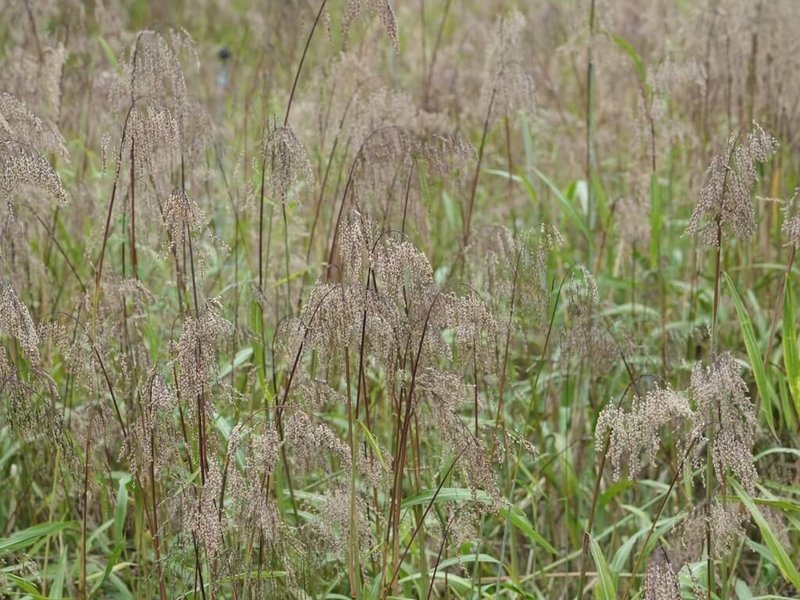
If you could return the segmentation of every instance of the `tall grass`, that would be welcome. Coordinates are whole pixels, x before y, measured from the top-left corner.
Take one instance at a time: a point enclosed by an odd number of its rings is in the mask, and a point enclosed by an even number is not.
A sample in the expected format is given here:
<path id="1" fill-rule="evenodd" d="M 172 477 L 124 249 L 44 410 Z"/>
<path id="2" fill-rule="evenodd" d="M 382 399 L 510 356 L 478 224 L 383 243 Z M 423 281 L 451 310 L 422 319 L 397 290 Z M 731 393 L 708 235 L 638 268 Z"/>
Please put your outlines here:
<path id="1" fill-rule="evenodd" d="M 22 2 L 0 7 L 0 533 L 0 596 L 35 598 L 645 598 L 786 598 L 797 597 L 800 389 L 795 252 L 800 242 L 796 192 L 796 21 L 793 1 L 622 2 L 412 2 L 366 1 L 161 3 L 136 0 L 128 5 Z"/>

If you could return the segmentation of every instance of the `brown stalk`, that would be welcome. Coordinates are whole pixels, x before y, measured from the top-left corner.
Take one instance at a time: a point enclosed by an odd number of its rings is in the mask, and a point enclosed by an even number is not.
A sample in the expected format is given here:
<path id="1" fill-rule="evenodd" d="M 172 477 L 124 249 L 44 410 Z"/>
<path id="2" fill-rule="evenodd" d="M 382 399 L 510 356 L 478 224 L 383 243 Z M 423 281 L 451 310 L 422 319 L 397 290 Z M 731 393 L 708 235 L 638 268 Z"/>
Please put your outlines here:
<path id="1" fill-rule="evenodd" d="M 459 256 L 464 256 L 471 231 L 471 226 L 477 189 L 489 127 L 494 102 L 496 93 L 496 86 L 493 86 L 492 91 L 484 120 L 481 138 L 476 166 L 472 181 L 466 216 L 464 220 L 464 229 L 462 243 L 462 249 Z"/>
<path id="2" fill-rule="evenodd" d="M 453 460 L 441 480 L 436 489 L 434 494 L 427 504 L 422 516 L 418 521 L 406 545 L 403 553 L 400 559 L 397 563 L 393 572 L 392 578 L 386 587 L 387 592 L 393 585 L 396 580 L 402 565 L 416 536 L 420 530 L 430 510 L 458 460 L 464 452 L 466 448 L 462 448 Z"/>
<path id="3" fill-rule="evenodd" d="M 403 475 L 411 418 L 414 408 L 414 391 L 416 383 L 416 378 L 423 351 L 423 346 L 431 315 L 441 294 L 437 294 L 427 312 L 416 356 L 412 356 L 413 365 L 406 403 L 405 411 L 397 447 L 397 458 L 395 463 L 394 482 L 391 501 L 391 505 L 394 513 L 392 519 L 394 551 L 399 540 L 400 505 L 402 498 L 402 489 Z M 397 572 L 398 566 L 396 553 L 393 551 L 393 571 Z"/>
<path id="4" fill-rule="evenodd" d="M 446 0 L 443 14 L 439 24 L 435 41 L 432 51 L 430 60 L 428 65 L 428 69 L 424 86 L 424 99 L 423 106 L 427 106 L 429 98 L 431 83 L 433 79 L 434 71 L 439 48 L 441 44 L 444 28 L 449 12 L 452 0 Z"/>
<path id="5" fill-rule="evenodd" d="M 130 250 L 131 266 L 134 278 L 138 281 L 138 264 L 136 250 L 136 232 L 135 209 L 135 156 L 134 152 L 135 144 L 135 138 L 131 138 L 130 161 L 130 206 L 131 212 L 130 235 Z"/>
<path id="6" fill-rule="evenodd" d="M 683 468 L 685 462 L 699 438 L 695 437 L 687 448 L 675 474 L 672 479 L 663 500 L 658 509 L 646 536 L 642 546 L 642 551 L 639 553 L 635 562 L 621 600 L 627 600 L 631 590 L 632 584 L 637 574 L 645 555 L 648 544 L 654 532 L 658 522 L 669 499 L 671 493 Z"/>

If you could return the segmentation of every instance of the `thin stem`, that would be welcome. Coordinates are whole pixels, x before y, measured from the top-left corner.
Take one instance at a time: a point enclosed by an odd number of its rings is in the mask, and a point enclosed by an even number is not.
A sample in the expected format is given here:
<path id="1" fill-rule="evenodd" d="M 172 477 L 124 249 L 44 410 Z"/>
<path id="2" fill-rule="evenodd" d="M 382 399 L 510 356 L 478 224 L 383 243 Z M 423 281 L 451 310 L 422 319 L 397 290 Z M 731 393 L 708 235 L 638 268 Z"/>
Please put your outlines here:
<path id="1" fill-rule="evenodd" d="M 311 41 L 326 4 L 327 0 L 322 0 L 315 19 L 306 41 L 295 75 L 289 98 L 283 123 L 284 127 L 287 126 L 294 97 L 300 75 Z"/>
<path id="2" fill-rule="evenodd" d="M 646 553 L 647 546 L 654 532 L 660 518 L 683 468 L 685 462 L 699 438 L 695 436 L 687 448 L 675 474 L 673 477 L 653 520 L 642 545 L 642 550 L 638 555 L 621 600 L 627 600 L 630 593 L 633 582 L 637 574 Z"/>
<path id="3" fill-rule="evenodd" d="M 594 134 L 593 113 L 594 73 L 593 51 L 595 24 L 595 0 L 590 0 L 589 15 L 589 37 L 587 47 L 586 97 L 585 126 L 586 131 L 585 158 L 585 173 L 587 189 L 587 219 L 588 231 L 592 231 L 594 219 L 593 192 L 593 138 Z M 589 243 L 589 254 L 591 251 L 591 237 Z M 587 264 L 591 264 L 591 254 L 590 255 Z"/>

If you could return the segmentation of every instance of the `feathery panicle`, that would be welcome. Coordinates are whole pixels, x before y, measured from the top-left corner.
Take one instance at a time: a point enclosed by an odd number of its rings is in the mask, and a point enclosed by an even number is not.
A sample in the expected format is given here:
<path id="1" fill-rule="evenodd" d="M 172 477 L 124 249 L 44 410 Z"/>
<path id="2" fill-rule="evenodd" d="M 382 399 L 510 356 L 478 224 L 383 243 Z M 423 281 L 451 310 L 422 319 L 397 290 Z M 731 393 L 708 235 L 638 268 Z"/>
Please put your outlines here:
<path id="1" fill-rule="evenodd" d="M 800 201 L 797 196 L 800 188 L 796 188 L 792 198 L 783 202 L 782 211 L 783 221 L 781 227 L 782 234 L 786 240 L 786 245 L 790 246 L 796 249 L 800 249 Z"/>
<path id="2" fill-rule="evenodd" d="M 744 533 L 744 524 L 749 520 L 749 516 L 744 507 L 737 503 L 731 503 L 725 504 L 718 500 L 714 500 L 711 505 L 710 515 L 708 517 L 710 523 L 712 542 L 712 553 L 715 558 L 725 558 L 736 547 Z"/>
<path id="3" fill-rule="evenodd" d="M 156 369 L 151 369 L 146 380 L 139 391 L 142 402 L 141 410 L 137 414 L 137 418 L 131 426 L 125 442 L 124 454 L 130 462 L 132 470 L 137 473 L 140 480 L 146 480 L 150 475 L 150 469 L 157 478 L 165 476 L 163 472 L 178 456 L 175 432 L 171 431 L 170 424 L 173 412 L 177 406 L 177 397 L 163 379 Z"/>
<path id="4" fill-rule="evenodd" d="M 765 162 L 777 151 L 778 145 L 776 140 L 762 129 L 756 122 L 748 134 L 732 134 L 728 139 L 724 153 L 714 156 L 706 172 L 706 180 L 686 230 L 686 234 L 698 238 L 705 246 L 718 247 L 721 242 L 720 235 L 728 229 L 735 237 L 745 240 L 752 239 L 756 231 L 756 214 L 751 195 L 757 179 L 755 164 Z"/>
<path id="5" fill-rule="evenodd" d="M 399 42 L 398 27 L 394 11 L 389 0 L 348 0 L 346 9 L 342 18 L 342 36 L 345 41 L 349 38 L 352 23 L 366 12 L 367 14 L 378 17 L 395 51 L 399 53 Z"/>
<path id="6" fill-rule="evenodd" d="M 492 42 L 488 52 L 483 74 L 483 82 L 480 95 L 481 114 L 488 115 L 491 122 L 520 110 L 532 112 L 534 99 L 534 84 L 533 79 L 526 69 L 522 58 L 524 54 L 521 47 L 522 36 L 525 28 L 525 18 L 520 12 L 512 12 L 511 14 L 503 16 L 498 20 Z"/>
<path id="7" fill-rule="evenodd" d="M 263 147 L 263 159 L 265 167 L 265 177 L 270 197 L 276 201 L 286 203 L 301 183 L 311 184 L 313 180 L 313 173 L 304 147 L 290 127 L 284 126 L 271 125 L 266 132 Z"/>
<path id="8" fill-rule="evenodd" d="M 0 276 L 0 330 L 10 335 L 15 339 L 26 356 L 34 366 L 38 366 L 40 362 L 39 347 L 39 337 L 35 325 L 27 308 L 19 299 L 12 287 L 4 278 Z"/>
<path id="9" fill-rule="evenodd" d="M 661 432 L 665 429 L 677 434 L 681 433 L 686 422 L 691 422 L 693 415 L 688 400 L 684 395 L 669 388 L 656 388 L 647 392 L 644 398 L 634 396 L 630 412 L 610 403 L 604 408 L 597 420 L 595 446 L 598 456 L 603 452 L 606 436 L 610 434 L 609 453 L 614 470 L 614 478 L 618 479 L 624 464 L 629 478 L 634 479 L 642 468 L 655 460 L 661 446 Z"/>
<path id="10" fill-rule="evenodd" d="M 35 150 L 27 143 L 0 139 L 0 201 L 9 201 L 23 189 L 28 188 L 37 188 L 44 191 L 57 200 L 60 205 L 65 206 L 69 205 L 69 197 L 58 174 L 44 156 Z"/>
<path id="11" fill-rule="evenodd" d="M 222 316 L 222 305 L 219 299 L 214 298 L 207 301 L 206 307 L 197 318 L 186 318 L 180 338 L 174 349 L 180 369 L 179 386 L 182 399 L 191 399 L 207 390 L 217 379 L 217 349 L 222 340 L 231 333 L 232 324 Z"/>
<path id="12" fill-rule="evenodd" d="M 195 201 L 179 188 L 175 188 L 163 206 L 163 218 L 168 237 L 169 250 L 173 253 L 180 253 L 185 246 L 189 235 L 202 229 L 207 224 L 207 218 Z"/>
<path id="13" fill-rule="evenodd" d="M 658 546 L 653 552 L 649 560 L 645 575 L 644 592 L 644 600 L 681 600 L 680 585 L 677 574 L 666 552 L 662 546 Z"/>
<path id="14" fill-rule="evenodd" d="M 183 492 L 181 512 L 182 512 L 182 527 L 183 531 L 195 536 L 202 542 L 205 550 L 212 559 L 219 558 L 224 548 L 224 533 L 226 522 L 224 514 L 220 518 L 220 512 L 217 507 L 222 487 L 222 474 L 217 464 L 212 462 L 206 475 L 205 483 L 200 486 L 196 498 L 190 496 L 187 491 Z"/>
<path id="15" fill-rule="evenodd" d="M 695 415 L 693 436 L 703 436 L 713 440 L 712 454 L 715 474 L 718 481 L 724 482 L 728 468 L 749 492 L 754 493 L 757 476 L 752 450 L 754 444 L 757 422 L 754 407 L 736 361 L 730 353 L 723 353 L 713 358 L 710 365 L 696 364 L 692 372 L 689 392 L 695 404 Z"/>
<path id="16" fill-rule="evenodd" d="M 568 299 L 567 312 L 569 324 L 561 333 L 561 350 L 564 360 L 587 360 L 597 365 L 607 365 L 619 355 L 614 341 L 598 316 L 599 295 L 596 281 L 592 274 L 584 266 L 579 266 L 580 278 L 572 272 L 570 286 L 567 290 Z"/>
<path id="17" fill-rule="evenodd" d="M 69 154 L 65 140 L 56 126 L 36 116 L 19 98 L 7 92 L 0 91 L 0 140 L 12 140 L 20 142 L 25 142 L 40 153 L 51 153 L 68 160 Z"/>

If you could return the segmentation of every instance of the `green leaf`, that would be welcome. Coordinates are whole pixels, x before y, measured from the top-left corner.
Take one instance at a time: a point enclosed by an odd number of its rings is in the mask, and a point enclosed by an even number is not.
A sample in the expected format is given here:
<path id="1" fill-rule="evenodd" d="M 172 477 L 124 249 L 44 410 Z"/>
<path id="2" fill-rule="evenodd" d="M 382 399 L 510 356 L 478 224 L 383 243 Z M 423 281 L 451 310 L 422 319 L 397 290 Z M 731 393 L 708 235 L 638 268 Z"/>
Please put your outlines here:
<path id="1" fill-rule="evenodd" d="M 28 596 L 23 596 L 23 598 L 30 598 L 37 600 L 44 598 L 33 584 L 25 579 L 14 574 L 6 572 L 3 575 L 7 581 L 11 582 L 30 595 Z M 3 592 L 6 589 L 4 585 Z"/>
<path id="2" fill-rule="evenodd" d="M 115 547 L 124 541 L 124 536 L 123 531 L 125 518 L 127 513 L 128 495 L 127 485 L 131 480 L 131 475 L 126 473 L 119 478 L 114 517 L 114 526 L 113 531 L 114 535 Z"/>
<path id="3" fill-rule="evenodd" d="M 404 509 L 419 505 L 428 505 L 435 498 L 434 504 L 449 502 L 459 502 L 474 501 L 483 504 L 492 504 L 492 497 L 486 492 L 482 490 L 472 490 L 468 488 L 450 488 L 444 487 L 439 490 L 438 495 L 436 488 L 431 488 L 423 491 L 413 496 L 403 499 L 401 506 Z"/>
<path id="4" fill-rule="evenodd" d="M 105 55 L 107 59 L 112 66 L 116 66 L 118 61 L 117 60 L 116 52 L 114 50 L 105 38 L 99 35 L 98 40 Z"/>
<path id="5" fill-rule="evenodd" d="M 726 272 L 724 276 L 734 303 L 741 328 L 748 356 L 753 372 L 758 392 L 762 399 L 762 408 L 768 425 L 773 434 L 777 438 L 773 421 L 772 408 L 775 403 L 774 390 L 769 383 L 766 374 L 751 320 L 734 284 Z"/>
<path id="6" fill-rule="evenodd" d="M 575 225 L 587 240 L 592 240 L 591 236 L 585 221 L 577 211 L 574 205 L 560 189 L 543 173 L 534 167 L 531 169 L 553 193 L 563 208 L 564 212 Z M 522 177 L 524 183 L 526 181 L 526 187 L 532 188 L 532 184 L 528 181 L 526 177 Z"/>
<path id="7" fill-rule="evenodd" d="M 767 521 L 751 498 L 738 482 L 730 478 L 730 482 L 739 497 L 752 516 L 758 527 L 769 551 L 773 561 L 777 566 L 785 580 L 793 585 L 800 592 L 800 574 L 786 551 L 782 546 Z"/>
<path id="8" fill-rule="evenodd" d="M 363 422 L 360 419 L 356 421 L 365 436 L 367 442 L 383 467 L 388 468 L 388 466 L 384 458 L 382 451 L 373 434 L 369 430 Z"/>
<path id="9" fill-rule="evenodd" d="M 123 552 L 125 543 L 124 526 L 127 514 L 128 498 L 128 491 L 127 486 L 131 480 L 131 474 L 125 473 L 119 478 L 114 515 L 113 528 L 114 545 L 111 553 L 107 560 L 105 568 L 99 580 L 93 587 L 92 594 L 98 591 L 118 566 L 118 562 Z"/>
<path id="10" fill-rule="evenodd" d="M 67 548 L 65 545 L 61 551 L 60 557 L 54 577 L 53 583 L 49 591 L 49 596 L 51 599 L 56 598 L 62 598 L 67 574 L 68 570 L 67 565 Z"/>
<path id="11" fill-rule="evenodd" d="M 646 65 L 634 48 L 629 42 L 620 36 L 614 34 L 610 34 L 610 39 L 628 55 L 632 62 L 637 75 L 644 86 L 647 78 Z"/>
<path id="12" fill-rule="evenodd" d="M 793 294 L 791 286 L 787 280 L 786 291 L 784 300 L 783 321 L 783 334 L 782 339 L 784 363 L 785 368 L 790 391 L 794 402 L 794 406 L 797 416 L 800 417 L 800 357 L 798 353 L 797 333 L 795 325 L 795 312 Z"/>
<path id="13" fill-rule="evenodd" d="M 559 555 L 558 551 L 538 532 L 534 528 L 523 511 L 517 506 L 502 507 L 500 511 L 503 516 L 509 518 L 511 524 L 527 537 L 534 543 L 540 546 L 550 553 L 555 556 Z"/>
<path id="14" fill-rule="evenodd" d="M 598 574 L 598 584 L 595 589 L 596 598 L 600 600 L 616 600 L 617 596 L 613 578 L 604 555 L 596 539 L 590 536 L 589 539 L 591 552 Z"/>
<path id="15" fill-rule="evenodd" d="M 739 600 L 752 600 L 753 596 L 751 591 L 747 584 L 742 580 L 737 578 L 735 584 L 734 589 Z"/>
<path id="16" fill-rule="evenodd" d="M 431 567 L 428 572 L 428 576 L 431 577 L 434 575 L 434 571 L 441 572 L 445 569 L 462 564 L 471 563 L 481 563 L 500 564 L 499 560 L 492 556 L 484 553 L 478 554 L 467 554 L 447 559 L 440 562 L 435 568 Z M 419 579 L 423 575 L 419 572 L 415 572 L 398 580 L 399 583 L 405 583 Z"/>
<path id="17" fill-rule="evenodd" d="M 253 356 L 253 347 L 249 346 L 238 351 L 232 362 L 227 362 L 220 371 L 218 375 L 218 379 L 221 380 L 228 376 L 234 368 L 238 368 L 240 367 Z"/>
<path id="18" fill-rule="evenodd" d="M 9 537 L 0 540 L 0 555 L 24 549 L 34 544 L 40 539 L 68 529 L 76 528 L 76 523 L 71 521 L 59 521 L 57 522 L 45 523 L 33 526 L 23 530 L 12 533 Z"/>

